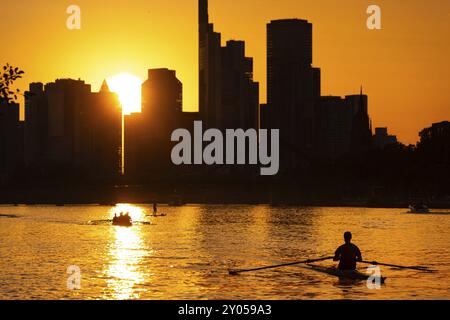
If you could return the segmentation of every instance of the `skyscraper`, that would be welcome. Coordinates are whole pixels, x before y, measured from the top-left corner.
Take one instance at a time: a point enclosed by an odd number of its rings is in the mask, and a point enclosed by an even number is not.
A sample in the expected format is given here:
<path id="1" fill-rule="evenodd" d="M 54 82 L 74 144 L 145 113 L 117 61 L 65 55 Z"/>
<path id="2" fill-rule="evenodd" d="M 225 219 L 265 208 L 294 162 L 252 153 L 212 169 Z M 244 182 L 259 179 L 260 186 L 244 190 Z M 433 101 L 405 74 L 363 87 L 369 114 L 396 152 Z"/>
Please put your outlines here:
<path id="1" fill-rule="evenodd" d="M 213 127 L 222 129 L 229 128 L 256 128 L 258 123 L 259 88 L 259 84 L 253 81 L 253 59 L 245 56 L 245 43 L 241 41 L 228 41 L 225 47 L 221 47 L 221 34 L 214 31 L 214 26 L 209 22 L 208 5 L 208 0 L 199 0 L 199 109 L 201 116 L 207 127 Z"/>
<path id="2" fill-rule="evenodd" d="M 312 152 L 314 140 L 314 107 L 320 97 L 320 69 L 312 68 L 312 24 L 305 20 L 293 19 L 271 21 L 267 26 L 267 100 L 269 111 L 270 128 L 280 129 L 280 138 L 282 158 L 282 166 L 286 169 L 301 166 Z"/>
<path id="3" fill-rule="evenodd" d="M 31 83 L 29 86 L 29 95 L 25 100 L 25 166 L 27 167 L 32 165 L 37 166 L 44 164 L 47 147 L 48 139 L 48 107 L 44 93 L 44 87 L 42 83 Z"/>
<path id="4" fill-rule="evenodd" d="M 219 116 L 218 112 L 220 108 L 221 100 L 221 62 L 220 58 L 221 50 L 221 37 L 220 33 L 214 32 L 214 25 L 209 23 L 208 4 L 208 0 L 199 0 L 199 110 L 202 118 L 207 126 L 214 127 L 219 121 Z"/>
<path id="5" fill-rule="evenodd" d="M 176 72 L 168 69 L 150 69 L 148 72 L 148 78 L 142 85 L 142 112 L 125 116 L 125 170 L 128 176 L 154 178 L 161 174 L 167 174 L 167 169 L 171 163 L 171 135 L 172 131 L 182 126 L 183 115 L 182 108 L 182 84 L 176 76 Z"/>
<path id="6" fill-rule="evenodd" d="M 221 91 L 221 102 L 219 111 L 221 122 L 217 126 L 222 129 L 233 128 L 238 128 L 249 129 L 258 127 L 259 85 L 253 81 L 253 59 L 245 56 L 245 41 L 228 41 L 225 47 L 222 47 L 221 52 L 222 69 L 221 73 L 222 77 L 221 82 L 222 86 Z"/>
<path id="7" fill-rule="evenodd" d="M 52 166 L 68 167 L 72 168 L 84 166 L 89 160 L 85 151 L 88 142 L 86 134 L 90 128 L 87 119 L 89 113 L 91 86 L 80 80 L 64 79 L 59 79 L 54 82 L 46 84 L 44 93 L 46 98 L 48 117 L 47 138 L 48 136 L 47 151 L 47 159 Z"/>
<path id="8" fill-rule="evenodd" d="M 20 166 L 22 161 L 21 157 L 23 153 L 23 142 L 22 125 L 19 119 L 19 104 L 13 103 L 5 104 L 7 103 L 0 103 L 0 185 L 8 181 L 16 172 Z"/>
<path id="9" fill-rule="evenodd" d="M 346 154 L 350 151 L 353 114 L 349 101 L 340 97 L 332 96 L 324 96 L 326 97 L 321 97 L 320 102 L 316 109 L 316 115 L 317 119 L 316 128 L 316 154 L 320 157 L 330 160 L 334 160 Z"/>
<path id="10" fill-rule="evenodd" d="M 351 152 L 355 155 L 362 154 L 370 149 L 372 138 L 370 124 L 370 119 L 368 113 L 368 97 L 362 94 L 357 95 L 350 95 L 343 98 L 339 97 L 327 96 L 321 98 L 315 109 L 315 134 L 316 138 L 315 143 L 315 152 L 317 156 L 333 160 Z"/>
<path id="11" fill-rule="evenodd" d="M 92 135 L 90 139 L 91 147 L 91 151 L 94 155 L 91 161 L 96 175 L 102 177 L 113 177 L 122 173 L 122 109 L 119 102 L 117 94 L 111 92 L 105 79 L 99 92 L 91 94 L 92 98 L 91 104 L 92 112 L 90 118 L 92 122 L 90 126 Z"/>
<path id="12" fill-rule="evenodd" d="M 361 154 L 368 151 L 371 147 L 372 141 L 372 131 L 371 122 L 368 111 L 368 96 L 363 94 L 362 87 L 359 95 L 352 95 L 346 96 L 346 100 L 347 100 L 352 110 L 353 117 L 352 121 L 351 144 L 351 152 L 354 154 Z"/>
<path id="13" fill-rule="evenodd" d="M 31 84 L 25 107 L 25 126 L 26 164 L 30 171 L 38 170 L 45 175 L 52 171 L 57 177 L 68 175 L 75 176 L 79 173 L 94 178 L 103 179 L 117 176 L 120 171 L 121 134 L 122 112 L 117 95 L 109 91 L 105 82 L 100 93 L 91 93 L 91 86 L 80 80 L 64 79 L 59 79 L 54 82 L 45 85 L 38 83 Z"/>
<path id="14" fill-rule="evenodd" d="M 182 84 L 176 75 L 176 71 L 163 68 L 159 69 L 152 69 L 148 70 L 148 78 L 142 85 L 142 113 L 144 116 L 156 118 L 160 121 L 169 121 L 169 118 L 176 116 L 182 112 Z M 156 126 L 157 122 L 154 123 Z"/>

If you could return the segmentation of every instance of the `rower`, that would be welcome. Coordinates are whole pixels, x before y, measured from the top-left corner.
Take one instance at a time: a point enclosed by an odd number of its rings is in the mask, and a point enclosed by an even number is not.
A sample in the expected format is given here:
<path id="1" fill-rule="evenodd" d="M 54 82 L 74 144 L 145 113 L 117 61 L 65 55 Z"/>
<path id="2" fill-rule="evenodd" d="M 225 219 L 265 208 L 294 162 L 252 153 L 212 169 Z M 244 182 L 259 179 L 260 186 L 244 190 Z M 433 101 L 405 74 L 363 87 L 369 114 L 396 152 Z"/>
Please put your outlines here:
<path id="1" fill-rule="evenodd" d="M 154 203 L 153 206 L 153 214 L 156 215 L 158 210 L 157 207 L 157 203 Z"/>
<path id="2" fill-rule="evenodd" d="M 357 261 L 363 261 L 360 249 L 355 245 L 351 243 L 352 237 L 352 233 L 347 231 L 344 235 L 345 244 L 341 246 L 336 250 L 335 254 L 334 261 L 339 261 L 338 270 L 356 270 L 356 265 Z"/>

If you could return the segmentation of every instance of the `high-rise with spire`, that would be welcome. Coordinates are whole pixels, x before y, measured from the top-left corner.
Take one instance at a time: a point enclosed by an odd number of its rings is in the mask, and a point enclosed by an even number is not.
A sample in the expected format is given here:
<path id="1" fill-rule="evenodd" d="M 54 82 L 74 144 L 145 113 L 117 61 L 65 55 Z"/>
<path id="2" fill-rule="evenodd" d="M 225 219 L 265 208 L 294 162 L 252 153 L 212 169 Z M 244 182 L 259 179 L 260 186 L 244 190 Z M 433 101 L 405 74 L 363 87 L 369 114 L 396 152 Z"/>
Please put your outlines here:
<path id="1" fill-rule="evenodd" d="M 363 94 L 363 89 L 361 85 L 360 95 L 351 95 L 346 97 L 352 109 L 353 115 L 352 125 L 351 140 L 351 151 L 355 154 L 361 154 L 369 150 L 371 146 L 372 137 L 372 133 L 371 122 L 368 111 L 368 96 Z"/>
<path id="2" fill-rule="evenodd" d="M 106 78 L 105 81 L 104 79 L 100 89 L 100 92 L 105 92 L 103 93 L 111 92 L 107 83 Z"/>

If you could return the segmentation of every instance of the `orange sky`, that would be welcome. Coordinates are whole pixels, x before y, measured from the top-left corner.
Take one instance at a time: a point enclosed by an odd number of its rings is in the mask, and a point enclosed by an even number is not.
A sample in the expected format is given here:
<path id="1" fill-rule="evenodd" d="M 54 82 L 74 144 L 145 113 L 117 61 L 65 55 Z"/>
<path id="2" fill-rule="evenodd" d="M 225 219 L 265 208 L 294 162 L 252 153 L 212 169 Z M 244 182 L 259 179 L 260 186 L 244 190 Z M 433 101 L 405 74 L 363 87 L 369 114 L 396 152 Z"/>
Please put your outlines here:
<path id="1" fill-rule="evenodd" d="M 270 19 L 289 18 L 306 18 L 314 24 L 314 65 L 322 68 L 322 95 L 342 95 L 358 93 L 361 83 L 370 99 L 370 112 L 375 126 L 386 126 L 405 143 L 416 143 L 418 131 L 434 122 L 450 119 L 450 101 L 448 84 L 450 48 L 450 0 L 373 1 L 357 0 L 239 0 L 210 0 L 210 15 L 216 30 L 222 32 L 223 40 L 242 39 L 247 42 L 247 55 L 255 57 L 255 79 L 261 83 L 261 102 L 265 101 L 266 65 L 265 54 L 266 24 Z M 8 62 L 23 69 L 27 73 L 18 85 L 24 90 L 30 81 L 50 82 L 58 78 L 80 78 L 93 85 L 93 91 L 98 90 L 103 79 L 122 72 L 132 73 L 145 80 L 148 68 L 165 67 L 175 69 L 184 86 L 184 105 L 186 110 L 194 110 L 198 107 L 197 60 L 197 0 L 88 0 L 68 1 L 46 0 L 1 1 L 0 26 L 3 36 L 0 54 L 0 64 Z M 366 8 L 371 4 L 378 4 L 382 9 L 383 31 L 369 31 L 366 27 Z M 66 8 L 72 4 L 80 5 L 82 12 L 82 28 L 79 32 L 66 29 Z"/>

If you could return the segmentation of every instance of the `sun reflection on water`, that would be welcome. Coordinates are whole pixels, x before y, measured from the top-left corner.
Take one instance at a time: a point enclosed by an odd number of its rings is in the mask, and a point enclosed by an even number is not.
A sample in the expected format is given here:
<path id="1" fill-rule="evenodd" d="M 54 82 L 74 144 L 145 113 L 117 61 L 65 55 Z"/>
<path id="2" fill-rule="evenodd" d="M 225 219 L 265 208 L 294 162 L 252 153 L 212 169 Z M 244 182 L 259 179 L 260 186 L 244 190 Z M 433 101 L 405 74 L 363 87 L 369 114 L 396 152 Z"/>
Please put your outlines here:
<path id="1" fill-rule="evenodd" d="M 145 255 L 150 254 L 145 248 L 142 238 L 142 229 L 138 227 L 127 228 L 121 227 L 115 227 L 111 229 L 115 239 L 110 245 L 109 255 L 110 255 L 108 267 L 105 272 L 108 280 L 107 283 L 110 294 L 109 297 L 117 300 L 140 299 L 140 291 L 136 288 L 145 281 L 145 276 L 142 271 L 141 265 Z M 113 214 L 127 213 L 128 212 L 134 221 L 138 220 L 144 216 L 143 209 L 136 206 L 128 205 L 119 205 L 113 209 Z"/>

